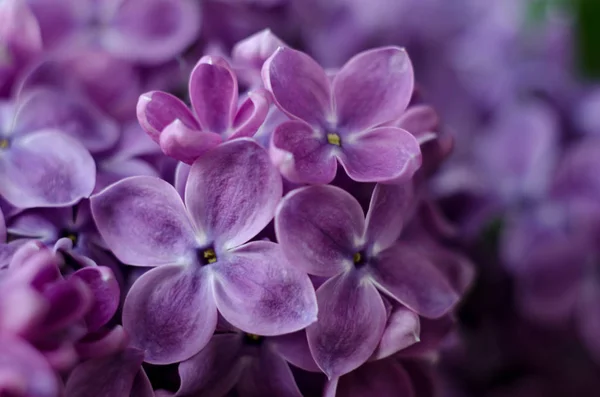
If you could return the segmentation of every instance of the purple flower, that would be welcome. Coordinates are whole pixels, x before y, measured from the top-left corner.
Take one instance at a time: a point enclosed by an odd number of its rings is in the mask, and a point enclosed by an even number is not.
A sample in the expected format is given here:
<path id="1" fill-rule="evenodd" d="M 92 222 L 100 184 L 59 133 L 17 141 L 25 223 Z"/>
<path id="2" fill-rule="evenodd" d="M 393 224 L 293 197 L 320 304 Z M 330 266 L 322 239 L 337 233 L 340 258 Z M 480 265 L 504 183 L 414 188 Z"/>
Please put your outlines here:
<path id="1" fill-rule="evenodd" d="M 412 196 L 410 185 L 376 185 L 366 219 L 360 205 L 350 194 L 334 186 L 313 186 L 294 190 L 284 198 L 276 214 L 275 225 L 278 240 L 290 262 L 310 274 L 330 278 L 316 290 L 319 309 L 319 320 L 307 328 L 309 346 L 317 364 L 330 378 L 340 376 L 357 368 L 371 357 L 380 342 L 386 326 L 387 314 L 381 294 L 388 296 L 422 316 L 433 318 L 443 316 L 456 302 L 458 297 L 443 274 L 424 256 L 408 245 L 397 242 Z"/>
<path id="2" fill-rule="evenodd" d="M 65 134 L 64 128 L 53 125 L 52 118 L 58 114 L 54 113 L 46 119 L 47 123 L 39 123 L 37 116 L 44 118 L 43 111 L 47 109 L 34 104 L 38 96 L 34 93 L 26 96 L 19 107 L 10 102 L 0 103 L 0 194 L 11 204 L 18 208 L 70 206 L 92 193 L 95 181 L 95 164 L 90 154 L 79 141 Z M 57 109 L 46 102 L 51 109 Z M 70 119 L 64 123 L 76 121 Z"/>
<path id="3" fill-rule="evenodd" d="M 277 244 L 263 241 L 246 243 L 271 221 L 282 192 L 281 178 L 272 165 L 265 150 L 249 139 L 239 139 L 223 144 L 193 163 L 185 190 L 185 206 L 176 190 L 163 180 L 149 177 L 134 177 L 118 182 L 92 198 L 92 211 L 98 227 L 108 246 L 126 264 L 155 267 L 135 282 L 126 298 L 123 311 L 123 324 L 132 337 L 133 346 L 146 350 L 146 361 L 159 364 L 173 363 L 190 358 L 205 346 L 215 330 L 218 310 L 229 323 L 246 332 L 262 335 L 282 334 L 299 330 L 315 321 L 317 307 L 313 288 L 306 274 L 291 267 Z"/>
<path id="4" fill-rule="evenodd" d="M 271 142 L 271 153 L 273 160 L 287 179 L 300 183 L 329 183 L 335 178 L 338 160 L 351 178 L 360 182 L 373 182 L 397 179 L 407 181 L 422 164 L 418 141 L 409 133 L 397 127 L 382 126 L 400 118 L 409 103 L 413 90 L 413 72 L 411 63 L 404 49 L 393 47 L 385 47 L 360 53 L 347 62 L 331 81 L 321 66 L 304 53 L 281 46 L 264 65 L 262 73 L 265 86 L 272 93 L 277 106 L 295 120 L 281 124 L 274 132 Z"/>
<path id="5" fill-rule="evenodd" d="M 104 1 L 98 2 L 90 0 L 81 1 L 75 0 L 33 0 L 30 5 L 39 21 L 44 42 L 48 47 L 59 51 L 70 52 L 87 49 L 91 47 L 102 48 L 117 57 L 148 64 L 155 64 L 167 61 L 180 53 L 196 38 L 200 25 L 200 10 L 197 2 L 190 0 L 140 0 Z"/>
<path id="6" fill-rule="evenodd" d="M 227 140 L 253 136 L 266 118 L 270 103 L 268 94 L 262 90 L 250 91 L 246 100 L 238 104 L 238 87 L 237 78 L 227 62 L 223 58 L 216 56 L 204 56 L 190 73 L 189 89 L 192 111 L 180 100 L 171 94 L 159 91 L 154 91 L 141 95 L 137 108 L 137 115 L 141 126 L 160 146 L 164 153 L 180 161 L 190 164 L 202 155 Z"/>

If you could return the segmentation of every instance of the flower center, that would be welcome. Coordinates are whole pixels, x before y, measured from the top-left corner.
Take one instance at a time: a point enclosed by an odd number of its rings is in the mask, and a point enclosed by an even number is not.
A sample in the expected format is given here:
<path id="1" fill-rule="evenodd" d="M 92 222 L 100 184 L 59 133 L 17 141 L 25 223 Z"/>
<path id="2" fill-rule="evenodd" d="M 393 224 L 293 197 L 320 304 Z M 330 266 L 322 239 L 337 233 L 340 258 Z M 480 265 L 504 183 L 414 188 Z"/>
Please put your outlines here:
<path id="1" fill-rule="evenodd" d="M 72 241 L 73 245 L 73 247 L 76 247 L 79 239 L 78 237 L 78 233 L 68 230 L 62 230 L 60 233 L 59 237 L 62 238 L 67 238 Z"/>
<path id="2" fill-rule="evenodd" d="M 247 345 L 257 346 L 261 345 L 264 339 L 262 336 L 254 334 L 245 333 L 244 336 L 244 343 Z"/>
<path id="3" fill-rule="evenodd" d="M 214 248 L 210 247 L 209 248 L 203 249 L 198 250 L 198 254 L 197 254 L 199 261 L 202 265 L 206 265 L 216 263 L 218 258 L 214 249 Z"/>
<path id="4" fill-rule="evenodd" d="M 0 149 L 7 149 L 9 147 L 9 143 L 8 139 L 4 138 L 0 139 Z"/>
<path id="5" fill-rule="evenodd" d="M 328 143 L 337 146 L 341 146 L 341 139 L 339 135 L 335 133 L 327 133 L 327 135 L 326 135 Z"/>
<path id="6" fill-rule="evenodd" d="M 353 262 L 355 266 L 355 267 L 359 268 L 365 265 L 366 264 L 366 260 L 365 253 L 362 251 L 358 251 L 360 252 L 356 252 L 353 256 Z"/>

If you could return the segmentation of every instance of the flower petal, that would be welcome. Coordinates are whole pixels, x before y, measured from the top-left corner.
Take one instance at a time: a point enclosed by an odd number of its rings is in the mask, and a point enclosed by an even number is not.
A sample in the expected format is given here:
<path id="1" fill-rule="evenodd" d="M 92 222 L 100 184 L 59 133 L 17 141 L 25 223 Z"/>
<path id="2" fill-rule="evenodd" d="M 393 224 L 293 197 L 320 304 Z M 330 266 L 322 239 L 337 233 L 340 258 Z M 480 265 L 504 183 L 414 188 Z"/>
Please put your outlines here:
<path id="1" fill-rule="evenodd" d="M 91 198 L 91 208 L 98 229 L 108 246 L 120 260 L 128 264 L 140 266 L 155 266 L 163 264 L 172 264 L 184 260 L 190 249 L 195 246 L 193 229 L 181 200 L 174 188 L 166 182 L 157 178 L 142 176 L 125 179 L 109 187 Z"/>
<path id="2" fill-rule="evenodd" d="M 280 175 L 272 165 L 266 150 L 250 139 L 241 138 L 223 144 L 199 159 L 193 165 L 188 178 L 185 194 L 186 206 L 198 229 L 203 229 L 215 246 L 227 249 L 241 245 L 259 233 L 272 219 L 282 194 L 282 183 Z"/>
<path id="3" fill-rule="evenodd" d="M 169 364 L 185 360 L 197 353 L 207 344 L 216 327 L 217 313 L 211 294 L 211 285 L 208 272 L 177 266 L 166 265 L 150 270 L 135 281 L 125 300 L 123 311 L 123 325 L 131 337 L 131 345 L 145 351 L 146 355 L 145 361 L 155 364 Z"/>
<path id="4" fill-rule="evenodd" d="M 281 124 L 276 128 L 272 135 L 269 149 L 272 160 L 284 177 L 293 182 L 300 183 L 323 184 L 329 183 L 334 179 L 337 169 L 337 163 L 334 155 L 334 147 L 328 144 L 326 139 L 306 123 L 299 121 L 289 121 Z"/>
<path id="5" fill-rule="evenodd" d="M 201 25 L 201 11 L 197 2 L 193 1 L 163 0 L 126 0 L 118 2 L 118 7 L 110 29 L 105 30 L 102 40 L 102 45 L 110 52 L 121 58 L 151 64 L 163 63 L 172 59 L 182 53 L 196 38 Z"/>
<path id="6" fill-rule="evenodd" d="M 406 111 L 394 125 L 411 133 L 417 140 L 421 144 L 436 136 L 436 131 L 438 130 L 440 121 L 437 112 L 431 106 L 425 105 L 416 105 L 409 107 Z"/>
<path id="7" fill-rule="evenodd" d="M 94 187 L 96 170 L 93 159 L 87 150 L 78 142 L 72 138 L 53 130 L 45 130 L 26 135 L 14 140 L 9 149 L 0 154 L 0 193 L 10 204 L 20 208 L 69 206 L 90 195 Z"/>
<path id="8" fill-rule="evenodd" d="M 267 345 L 261 349 L 259 356 L 248 364 L 242 373 L 237 387 L 238 393 L 241 397 L 258 397 L 267 396 L 290 397 L 302 397 L 302 394 L 298 388 L 288 364 L 285 360 L 270 350 Z"/>
<path id="9" fill-rule="evenodd" d="M 278 208 L 275 221 L 276 232 L 278 241 L 291 264 L 311 274 L 319 276 L 332 276 L 353 265 L 352 260 L 354 254 L 360 249 L 358 245 L 364 229 L 364 216 L 360 204 L 348 193 L 337 187 L 324 185 L 301 188 L 293 191 L 284 198 Z"/>
<path id="10" fill-rule="evenodd" d="M 352 373 L 340 378 L 337 385 L 337 392 L 334 396 L 341 397 L 361 397 L 370 395 L 381 397 L 415 397 L 410 377 L 398 362 L 392 359 L 387 359 L 367 363 Z"/>
<path id="11" fill-rule="evenodd" d="M 317 298 L 319 309 L 319 318 L 317 322 L 307 328 L 308 343 L 315 361 L 330 379 L 351 372 L 366 362 L 376 349 L 384 331 L 386 320 L 386 311 L 381 296 L 372 283 L 365 280 L 355 271 L 351 271 L 330 279 L 317 290 Z"/>
<path id="12" fill-rule="evenodd" d="M 90 267 L 81 269 L 75 272 L 72 277 L 77 277 L 85 283 L 91 291 L 94 297 L 94 302 L 90 310 L 86 315 L 86 321 L 89 331 L 95 331 L 108 322 L 115 313 L 120 302 L 120 290 L 119 285 L 112 271 L 108 267 L 100 266 L 95 267 Z"/>
<path id="13" fill-rule="evenodd" d="M 2 211 L 0 207 L 0 244 L 2 244 L 6 241 L 7 235 L 5 219 Z"/>
<path id="14" fill-rule="evenodd" d="M 366 219 L 365 237 L 375 254 L 391 246 L 400 236 L 403 226 L 409 215 L 408 211 L 414 200 L 414 190 L 411 182 L 407 182 L 396 184 L 377 184 L 372 194 Z"/>
<path id="15" fill-rule="evenodd" d="M 273 95 L 275 102 L 279 108 L 290 116 L 304 121 L 313 126 L 324 127 L 332 114 L 331 99 L 331 90 L 329 80 L 322 67 L 315 62 L 311 57 L 302 52 L 285 47 L 279 47 L 263 65 L 262 74 L 264 85 Z"/>
<path id="16" fill-rule="evenodd" d="M 177 392 L 177 396 L 200 395 L 210 397 L 224 395 L 234 387 L 238 380 L 244 365 L 241 352 L 243 346 L 241 335 L 237 334 L 217 334 L 213 336 L 208 344 L 197 354 L 180 364 L 178 368 L 181 384 Z"/>
<path id="17" fill-rule="evenodd" d="M 19 239 L 11 242 L 7 244 L 0 243 L 0 269 L 7 268 L 12 259 L 15 252 L 17 252 L 18 248 L 25 244 L 25 243 L 30 240 L 26 239 Z"/>
<path id="18" fill-rule="evenodd" d="M 142 363 L 144 359 L 144 352 L 133 348 L 128 348 L 123 351 L 107 357 L 92 359 L 80 364 L 73 370 L 68 379 L 65 386 L 65 397 L 79 397 L 130 396 L 133 386 L 135 378 L 142 367 Z"/>
<path id="19" fill-rule="evenodd" d="M 374 261 L 370 263 L 372 276 L 378 288 L 412 310 L 425 317 L 430 318 L 440 317 L 450 310 L 458 300 L 458 296 L 442 273 L 423 255 L 406 244 L 399 243 L 380 253 Z"/>
<path id="20" fill-rule="evenodd" d="M 278 336 L 269 337 L 269 344 L 277 351 L 280 356 L 293 365 L 306 371 L 315 372 L 321 372 L 320 368 L 318 367 L 311 354 L 305 330 L 303 330 L 296 332 Z"/>
<path id="21" fill-rule="evenodd" d="M 184 123 L 177 119 L 163 130 L 160 135 L 159 142 L 162 151 L 168 156 L 187 164 L 191 164 L 198 158 L 220 144 L 223 141 L 220 135 L 210 132 L 204 132 L 197 130 L 188 128 Z"/>
<path id="22" fill-rule="evenodd" d="M 409 180 L 419 168 L 422 162 L 420 147 L 416 139 L 409 132 L 393 127 L 380 127 L 368 131 L 362 134 L 342 138 L 342 149 L 339 155 L 339 160 L 349 176 L 354 180 L 360 182 L 374 182 L 393 181 L 397 183 Z"/>
<path id="23" fill-rule="evenodd" d="M 231 52 L 232 61 L 238 71 L 238 78 L 242 81 L 250 86 L 258 86 L 262 85 L 261 74 L 261 70 L 264 63 L 280 46 L 285 46 L 285 43 L 274 34 L 267 28 L 252 35 L 235 44 Z"/>
<path id="24" fill-rule="evenodd" d="M 192 113 L 184 103 L 178 98 L 168 93 L 160 91 L 151 91 L 140 96 L 136 107 L 137 118 L 141 126 L 149 135 L 154 141 L 159 142 L 159 133 L 163 130 L 175 120 L 180 120 L 183 124 L 189 128 L 198 130 L 200 128 Z"/>
<path id="25" fill-rule="evenodd" d="M 402 307 L 395 307 L 392 311 L 387 321 L 386 327 L 380 342 L 374 355 L 374 359 L 378 360 L 390 356 L 407 347 L 419 342 L 420 326 L 419 316 L 412 311 Z"/>
<path id="26" fill-rule="evenodd" d="M 215 268 L 214 283 L 214 291 L 217 307 L 225 319 L 234 326 L 248 333 L 267 336 L 284 334 L 297 331 L 316 321 L 317 311 L 317 304 L 313 287 L 307 275 L 288 264 L 278 244 L 265 241 L 257 241 L 245 245 L 231 252 Z"/>
<path id="27" fill-rule="evenodd" d="M 2 370 L 0 374 L 0 389 L 8 395 L 19 395 L 31 397 L 56 397 L 59 393 L 59 387 L 57 377 L 44 358 L 38 351 L 20 339 L 11 336 L 4 333 L 0 338 L 0 366 Z"/>
<path id="28" fill-rule="evenodd" d="M 230 128 L 237 109 L 238 95 L 238 86 L 236 76 L 225 59 L 217 56 L 204 56 L 197 64 L 191 72 L 189 83 L 189 93 L 192 107 L 203 130 L 219 134 L 223 134 Z"/>
<path id="29" fill-rule="evenodd" d="M 405 110 L 413 93 L 414 83 L 413 68 L 407 53 L 404 49 L 397 47 L 384 47 L 363 52 L 350 59 L 335 76 L 333 82 L 333 95 L 340 129 L 346 132 L 360 132 L 399 118 Z"/>
<path id="30" fill-rule="evenodd" d="M 248 92 L 248 97 L 242 104 L 237 112 L 233 121 L 233 132 L 229 139 L 233 139 L 241 137 L 252 137 L 259 130 L 266 118 L 270 107 L 270 94 L 266 91 L 261 89 Z"/>

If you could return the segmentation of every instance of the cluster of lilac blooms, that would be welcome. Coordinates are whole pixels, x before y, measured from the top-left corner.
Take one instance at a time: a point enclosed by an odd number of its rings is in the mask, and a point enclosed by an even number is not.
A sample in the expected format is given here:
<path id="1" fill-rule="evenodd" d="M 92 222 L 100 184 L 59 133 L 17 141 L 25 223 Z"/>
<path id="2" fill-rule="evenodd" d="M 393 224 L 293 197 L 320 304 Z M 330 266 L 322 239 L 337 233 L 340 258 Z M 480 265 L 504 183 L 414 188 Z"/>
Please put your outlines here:
<path id="1" fill-rule="evenodd" d="M 528 11 L 534 0 L 253 0 L 0 0 L 0 397 L 473 397 L 589 395 L 600 386 L 600 275 L 598 269 L 600 213 L 600 89 L 577 79 L 572 67 L 572 18 L 564 10 L 549 7 L 541 20 L 531 20 Z"/>

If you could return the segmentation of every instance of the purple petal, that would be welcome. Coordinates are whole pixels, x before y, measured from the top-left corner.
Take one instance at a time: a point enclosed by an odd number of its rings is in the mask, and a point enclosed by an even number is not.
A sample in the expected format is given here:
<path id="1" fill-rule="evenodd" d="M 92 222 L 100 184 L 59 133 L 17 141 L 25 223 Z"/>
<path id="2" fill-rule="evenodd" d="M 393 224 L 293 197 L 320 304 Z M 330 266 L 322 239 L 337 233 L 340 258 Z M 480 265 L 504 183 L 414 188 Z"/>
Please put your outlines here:
<path id="1" fill-rule="evenodd" d="M 582 295 L 577 314 L 579 333 L 586 346 L 594 358 L 600 358 L 600 288 L 594 280 L 588 279 L 584 284 L 582 290 Z"/>
<path id="2" fill-rule="evenodd" d="M 144 359 L 144 352 L 131 348 L 127 348 L 123 352 L 107 357 L 89 360 L 79 365 L 73 370 L 66 383 L 65 388 L 65 397 L 93 397 L 116 396 L 129 397 L 133 388 L 135 379 L 142 367 L 141 366 Z M 149 397 L 153 394 L 144 394 Z"/>
<path id="3" fill-rule="evenodd" d="M 330 396 L 345 397 L 362 397 L 371 395 L 381 397 L 415 397 L 410 377 L 398 362 L 392 359 L 386 359 L 367 363 L 356 371 L 340 378 L 337 385 L 337 392 Z"/>
<path id="4" fill-rule="evenodd" d="M 83 281 L 76 279 L 69 279 L 67 280 L 61 280 L 50 285 L 45 289 L 43 293 L 49 304 L 49 309 L 45 316 L 41 329 L 48 333 L 56 331 L 82 319 L 93 305 L 93 296 L 91 292 Z"/>
<path id="5" fill-rule="evenodd" d="M 175 172 L 175 178 L 174 185 L 182 199 L 185 197 L 185 188 L 191 167 L 188 165 L 180 162 L 177 165 Z"/>
<path id="6" fill-rule="evenodd" d="M 218 247 L 232 248 L 241 245 L 259 233 L 272 219 L 282 194 L 282 184 L 280 175 L 272 165 L 266 151 L 255 142 L 244 137 L 221 145 L 195 162 L 189 174 L 185 194 L 186 205 L 198 229 L 203 229 L 210 239 Z"/>
<path id="7" fill-rule="evenodd" d="M 220 135 L 210 132 L 204 132 L 197 130 L 188 128 L 184 123 L 177 119 L 163 130 L 160 136 L 160 147 L 165 154 L 175 159 L 190 165 L 198 158 L 209 151 L 213 149 L 221 143 L 222 139 Z"/>
<path id="8" fill-rule="evenodd" d="M 376 253 L 391 246 L 400 236 L 405 221 L 408 216 L 408 211 L 414 200 L 414 190 L 411 182 L 390 185 L 382 184 L 377 184 L 372 194 L 368 212 L 367 215 L 365 237 L 368 243 Z"/>
<path id="9" fill-rule="evenodd" d="M 0 337 L 0 376 L 0 390 L 7 395 L 25 396 L 32 397 L 56 397 L 59 393 L 59 386 L 57 377 L 44 358 L 40 355 L 38 351 L 21 340 L 5 334 Z"/>
<path id="10" fill-rule="evenodd" d="M 269 343 L 277 352 L 280 356 L 293 365 L 306 371 L 315 372 L 319 372 L 321 371 L 311 354 L 306 333 L 304 330 L 296 332 L 278 336 L 269 337 Z"/>
<path id="11" fill-rule="evenodd" d="M 424 256 L 414 249 L 404 244 L 396 244 L 379 254 L 371 265 L 371 272 L 373 279 L 377 284 L 378 288 L 412 310 L 425 317 L 432 318 L 440 317 L 450 310 L 458 300 L 458 296 L 442 273 Z"/>
<path id="12" fill-rule="evenodd" d="M 237 334 L 218 334 L 213 336 L 208 344 L 197 354 L 180 364 L 178 369 L 181 382 L 177 395 L 223 396 L 235 386 L 245 365 L 241 359 L 242 340 L 241 335 Z"/>
<path id="13" fill-rule="evenodd" d="M 364 230 L 364 216 L 361 206 L 350 194 L 339 188 L 332 186 L 321 185 L 301 188 L 293 191 L 283 199 L 277 211 L 275 223 L 277 238 L 285 254 L 292 265 L 314 275 L 323 276 L 332 276 L 353 266 L 352 257 L 359 250 L 358 246 Z"/>
<path id="14" fill-rule="evenodd" d="M 68 206 L 90 195 L 94 187 L 96 170 L 93 159 L 87 150 L 78 142 L 72 138 L 52 130 L 45 130 L 23 136 L 13 141 L 10 148 L 0 156 L 0 194 L 11 204 L 20 208 Z"/>
<path id="15" fill-rule="evenodd" d="M 134 380 L 131 392 L 129 397 L 155 397 L 157 396 L 153 390 L 152 385 L 145 372 L 142 367 L 138 372 Z"/>
<path id="16" fill-rule="evenodd" d="M 231 54 L 232 60 L 238 71 L 238 78 L 250 86 L 258 86 L 262 85 L 261 74 L 261 70 L 264 63 L 280 46 L 285 46 L 285 43 L 275 35 L 267 28 L 250 36 L 234 45 Z"/>
<path id="17" fill-rule="evenodd" d="M 309 278 L 306 274 L 290 266 L 285 259 L 279 245 L 265 241 L 256 241 L 243 246 L 227 254 L 215 268 L 214 281 L 214 293 L 217 306 L 224 318 L 234 326 L 248 333 L 267 336 L 284 334 L 297 331 L 316 321 L 317 309 L 315 293 Z"/>
<path id="18" fill-rule="evenodd" d="M 406 111 L 395 124 L 396 126 L 409 132 L 414 136 L 420 144 L 421 144 L 436 136 L 436 132 L 439 127 L 439 117 L 436 111 L 432 107 L 425 105 L 417 105 L 409 107 Z"/>
<path id="19" fill-rule="evenodd" d="M 110 30 L 106 31 L 102 39 L 102 43 L 107 50 L 121 58 L 152 64 L 162 63 L 172 59 L 184 51 L 187 46 L 191 44 L 197 36 L 201 23 L 200 19 L 201 13 L 198 2 L 192 1 L 163 0 L 126 0 L 120 2 Z"/>
<path id="20" fill-rule="evenodd" d="M 0 269 L 7 268 L 13 257 L 16 251 L 29 240 L 27 239 L 20 239 L 11 242 L 7 244 L 0 243 Z"/>
<path id="21" fill-rule="evenodd" d="M 407 53 L 404 49 L 397 47 L 384 47 L 363 52 L 350 59 L 335 76 L 333 82 L 333 94 L 339 125 L 341 129 L 347 132 L 360 132 L 399 118 L 407 107 L 413 92 L 414 80 L 413 68 Z"/>
<path id="22" fill-rule="evenodd" d="M 174 188 L 166 182 L 157 178 L 141 176 L 124 179 L 92 197 L 91 202 L 92 213 L 99 231 L 108 246 L 120 260 L 128 264 L 140 266 L 155 266 L 163 264 L 173 264 L 183 260 L 191 248 L 195 246 L 193 229 L 181 200 Z"/>
<path id="23" fill-rule="evenodd" d="M 48 310 L 48 303 L 40 293 L 34 289 L 27 286 L 18 285 L 9 281 L 3 284 L 0 294 L 0 332 L 16 335 L 21 334 L 25 334 L 31 329 L 38 326 L 40 321 Z"/>
<path id="24" fill-rule="evenodd" d="M 109 330 L 105 328 L 93 333 L 89 333 L 83 338 L 78 341 L 75 346 L 78 355 L 83 359 L 90 358 L 103 357 L 111 354 L 115 354 L 123 350 L 129 344 L 129 337 L 123 327 L 118 325 Z"/>
<path id="25" fill-rule="evenodd" d="M 34 238 L 49 244 L 55 242 L 59 237 L 59 229 L 66 225 L 62 224 L 72 217 L 73 211 L 72 207 L 62 207 L 64 208 L 38 209 L 34 209 L 22 212 L 13 217 L 9 228 L 9 232 L 16 235 L 21 236 Z"/>
<path id="26" fill-rule="evenodd" d="M 289 366 L 285 360 L 265 347 L 261 351 L 258 357 L 247 365 L 240 378 L 237 388 L 240 397 L 260 397 L 267 396 L 290 397 L 303 397 L 297 386 Z"/>
<path id="27" fill-rule="evenodd" d="M 132 345 L 146 351 L 146 361 L 155 364 L 169 364 L 185 360 L 197 353 L 207 344 L 216 327 L 217 311 L 214 305 L 208 272 L 184 267 L 166 265 L 150 270 L 135 281 L 125 300 L 123 311 L 123 325 L 130 335 Z"/>
<path id="28" fill-rule="evenodd" d="M 392 355 L 405 348 L 419 342 L 420 326 L 419 316 L 412 311 L 402 307 L 396 307 L 391 313 L 388 319 L 384 333 L 374 355 L 374 359 L 382 359 Z"/>
<path id="29" fill-rule="evenodd" d="M 238 110 L 233 121 L 233 132 L 229 139 L 233 139 L 241 137 L 252 137 L 259 130 L 266 118 L 270 107 L 270 94 L 264 90 L 260 89 L 258 90 L 250 91 L 248 94 L 248 98 L 244 101 Z"/>
<path id="30" fill-rule="evenodd" d="M 86 323 L 90 331 L 95 331 L 109 321 L 115 313 L 118 307 L 120 300 L 120 290 L 119 285 L 113 273 L 108 267 L 100 266 L 81 269 L 74 273 L 72 277 L 77 277 L 84 281 L 94 296 L 94 302 L 92 307 L 86 317 Z"/>
<path id="31" fill-rule="evenodd" d="M 349 176 L 354 180 L 360 182 L 372 182 L 393 181 L 397 183 L 409 180 L 419 168 L 422 162 L 420 147 L 416 139 L 409 132 L 393 127 L 379 127 L 358 135 L 342 137 L 342 149 L 339 155 L 339 160 Z"/>
<path id="32" fill-rule="evenodd" d="M 337 164 L 334 154 L 334 147 L 326 142 L 327 140 L 306 123 L 299 121 L 287 121 L 278 126 L 273 133 L 270 144 L 270 154 L 272 160 L 284 177 L 293 182 L 300 183 L 323 184 L 329 183 L 334 179 L 337 168 Z"/>
<path id="33" fill-rule="evenodd" d="M 386 320 L 386 311 L 381 297 L 373 284 L 365 280 L 361 280 L 361 276 L 355 271 L 351 271 L 330 279 L 317 290 L 317 298 L 319 309 L 319 318 L 317 322 L 307 328 L 308 342 L 313 356 L 316 362 L 329 378 L 338 377 L 354 370 L 366 362 L 376 349 L 384 331 Z"/>
<path id="34" fill-rule="evenodd" d="M 141 126 L 149 135 L 152 139 L 158 143 L 160 132 L 177 119 L 190 129 L 199 130 L 200 127 L 189 109 L 180 99 L 168 93 L 160 91 L 151 91 L 140 96 L 136 107 L 137 118 Z"/>
<path id="35" fill-rule="evenodd" d="M 452 313 L 450 313 L 437 319 L 420 318 L 420 338 L 419 342 L 401 350 L 397 356 L 404 357 L 413 357 L 420 358 L 438 353 L 443 342 L 447 340 L 447 338 L 451 332 L 455 331 L 456 326 L 456 322 Z"/>
<path id="36" fill-rule="evenodd" d="M 3 28 L 0 32 L 0 41 L 11 53 L 8 57 L 12 56 L 23 57 L 28 55 L 32 55 L 41 50 L 43 45 L 40 30 L 37 19 L 28 6 L 27 2 L 23 0 L 5 0 L 0 5 L 0 24 Z"/>
<path id="37" fill-rule="evenodd" d="M 6 241 L 7 235 L 5 219 L 3 213 L 1 209 L 0 210 L 0 244 L 2 244 Z"/>
<path id="38" fill-rule="evenodd" d="M 332 112 L 331 97 L 331 90 L 329 80 L 322 67 L 315 62 L 311 57 L 299 51 L 284 47 L 279 47 L 275 52 L 263 65 L 262 74 L 265 87 L 272 93 L 277 106 L 291 117 L 302 120 L 313 126 L 327 126 L 327 120 L 331 119 Z"/>
<path id="39" fill-rule="evenodd" d="M 119 181 L 126 178 L 136 176 L 146 176 L 157 177 L 159 176 L 157 171 L 154 167 L 144 160 L 132 159 L 119 159 L 112 161 L 104 161 L 97 164 L 98 168 L 98 172 L 96 176 L 96 183 L 95 192 L 98 192 Z"/>
<path id="40" fill-rule="evenodd" d="M 223 134 L 228 131 L 232 124 L 237 109 L 238 95 L 238 88 L 236 76 L 228 64 L 223 58 L 216 56 L 204 56 L 198 63 L 191 72 L 189 84 L 189 93 L 192 107 L 203 130 L 219 134 Z"/>

